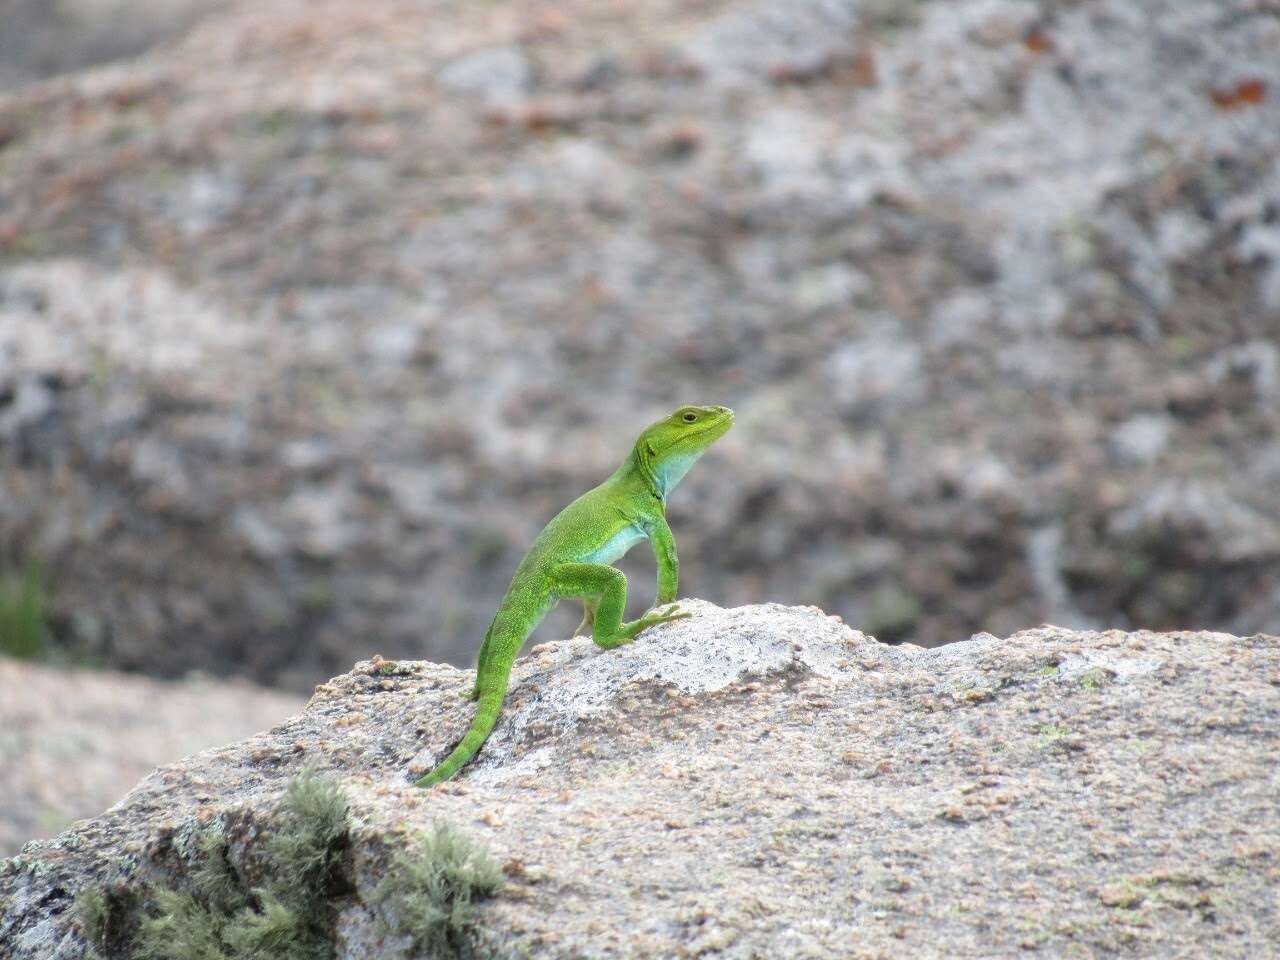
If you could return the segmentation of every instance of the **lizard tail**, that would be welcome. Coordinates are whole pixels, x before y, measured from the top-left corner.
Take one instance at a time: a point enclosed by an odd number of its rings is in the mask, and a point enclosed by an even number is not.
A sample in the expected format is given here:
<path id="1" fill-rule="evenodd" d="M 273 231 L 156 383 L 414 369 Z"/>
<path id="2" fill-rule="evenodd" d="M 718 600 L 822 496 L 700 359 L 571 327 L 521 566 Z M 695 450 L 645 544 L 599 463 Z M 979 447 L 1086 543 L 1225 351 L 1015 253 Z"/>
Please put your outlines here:
<path id="1" fill-rule="evenodd" d="M 428 787 L 447 780 L 471 760 L 485 742 L 497 721 L 505 693 L 505 682 L 500 686 L 482 692 L 479 698 L 477 713 L 469 730 L 453 751 L 436 767 L 416 782 L 417 787 Z"/>

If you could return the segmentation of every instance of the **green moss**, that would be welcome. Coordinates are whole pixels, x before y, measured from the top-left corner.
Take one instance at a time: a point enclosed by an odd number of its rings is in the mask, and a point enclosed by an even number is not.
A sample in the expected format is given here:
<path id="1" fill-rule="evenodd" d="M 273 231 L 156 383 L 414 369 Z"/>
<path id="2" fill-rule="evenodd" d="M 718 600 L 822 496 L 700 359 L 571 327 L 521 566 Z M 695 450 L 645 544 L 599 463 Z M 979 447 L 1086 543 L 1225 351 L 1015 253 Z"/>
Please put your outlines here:
<path id="1" fill-rule="evenodd" d="M 382 907 L 389 927 L 397 933 L 411 937 L 414 952 L 434 958 L 477 956 L 477 921 L 475 900 L 496 894 L 502 886 L 502 873 L 485 849 L 452 825 L 441 821 L 431 833 L 418 838 L 396 857 L 390 870 L 376 889 L 375 898 Z"/>
<path id="2" fill-rule="evenodd" d="M 1117 909 L 1112 915 L 1116 920 L 1124 924 L 1142 927 L 1149 926 L 1150 922 L 1145 913 L 1139 910 L 1121 909 Z"/>
<path id="3" fill-rule="evenodd" d="M 1098 897 L 1102 904 L 1108 907 L 1119 910 L 1129 910 L 1142 904 L 1146 897 L 1146 893 L 1141 885 L 1130 879 L 1122 879 L 1106 885 L 1099 890 Z"/>
<path id="4" fill-rule="evenodd" d="M 275 808 L 268 837 L 251 848 L 232 843 L 217 821 L 175 839 L 174 849 L 188 866 L 187 877 L 165 888 L 88 886 L 77 895 L 76 910 L 91 958 L 127 958 L 131 960 L 327 960 L 333 956 L 334 901 L 352 892 L 347 855 L 350 815 L 346 799 L 332 780 L 309 769 L 293 779 Z M 389 926 L 411 938 L 416 955 L 435 958 L 477 958 L 484 955 L 479 942 L 476 901 L 499 892 L 503 874 L 484 848 L 451 825 L 441 824 L 400 851 L 373 896 Z"/>
<path id="5" fill-rule="evenodd" d="M 109 912 L 107 898 L 101 887 L 92 885 L 80 890 L 75 899 L 75 910 L 86 940 L 91 944 L 98 945 L 105 941 L 107 930 Z"/>
<path id="6" fill-rule="evenodd" d="M 1052 932 L 1046 927 L 1041 924 L 1029 921 L 1023 924 L 1023 935 L 1019 945 L 1025 950 L 1037 950 L 1052 938 Z"/>
<path id="7" fill-rule="evenodd" d="M 256 908 L 243 911 L 226 927 L 223 935 L 229 948 L 229 958 L 249 960 L 322 960 L 333 956 L 332 941 L 323 922 L 327 914 L 323 906 L 310 901 L 299 903 L 296 897 L 288 895 L 288 890 L 259 892 Z"/>
<path id="8" fill-rule="evenodd" d="M 109 953 L 113 946 L 127 941 L 136 930 L 137 922 L 138 897 L 134 891 L 124 886 L 104 886 L 93 884 L 80 890 L 75 899 L 75 915 L 89 948 L 85 957 L 95 960 Z"/>
<path id="9" fill-rule="evenodd" d="M 228 917 L 216 912 L 189 892 L 170 889 L 155 891 L 153 905 L 154 914 L 143 920 L 138 938 L 138 948 L 133 955 L 140 960 L 228 960 L 232 955 L 227 949 L 222 934 Z"/>
<path id="10" fill-rule="evenodd" d="M 1081 687 L 1086 690 L 1095 691 L 1106 685 L 1112 678 L 1112 673 L 1104 668 L 1099 667 L 1095 667 L 1086 671 L 1080 676 L 1079 681 Z"/>
<path id="11" fill-rule="evenodd" d="M 199 832 L 196 837 L 195 845 L 198 862 L 192 873 L 192 881 L 196 895 L 214 911 L 232 914 L 249 905 L 245 882 L 231 861 L 229 845 L 221 829 L 212 824 Z"/>
<path id="12" fill-rule="evenodd" d="M 1072 732 L 1070 727 L 1062 724 L 1042 724 L 1037 731 L 1041 747 L 1051 747 L 1055 746 Z"/>
<path id="13" fill-rule="evenodd" d="M 1204 346 L 1198 337 L 1187 334 L 1174 334 L 1161 338 L 1160 347 L 1166 358 L 1170 361 L 1177 364 L 1184 364 L 1201 356 L 1204 352 Z"/>
<path id="14" fill-rule="evenodd" d="M 285 884 L 283 888 L 286 893 L 305 887 L 316 888 L 328 883 L 336 874 L 344 853 L 349 821 L 349 809 L 345 798 L 333 780 L 308 769 L 292 780 L 277 811 L 282 825 L 267 843 L 267 851 Z"/>
<path id="15" fill-rule="evenodd" d="M 231 845 L 217 822 L 199 828 L 185 854 L 191 864 L 187 880 L 167 888 L 148 888 L 125 902 L 94 886 L 83 890 L 76 903 L 90 948 L 133 960 L 326 960 L 332 956 L 333 899 L 349 891 L 345 859 L 349 824 L 349 806 L 335 782 L 309 769 L 293 778 L 274 811 L 273 829 L 259 851 L 242 853 L 250 867 L 234 858 Z M 262 882 L 251 884 L 250 872 Z"/>
<path id="16" fill-rule="evenodd" d="M 11 570 L 0 574 L 0 653 L 23 659 L 40 659 L 48 654 L 48 629 L 46 619 L 46 596 L 44 579 L 37 565 L 31 563 L 21 572 Z"/>

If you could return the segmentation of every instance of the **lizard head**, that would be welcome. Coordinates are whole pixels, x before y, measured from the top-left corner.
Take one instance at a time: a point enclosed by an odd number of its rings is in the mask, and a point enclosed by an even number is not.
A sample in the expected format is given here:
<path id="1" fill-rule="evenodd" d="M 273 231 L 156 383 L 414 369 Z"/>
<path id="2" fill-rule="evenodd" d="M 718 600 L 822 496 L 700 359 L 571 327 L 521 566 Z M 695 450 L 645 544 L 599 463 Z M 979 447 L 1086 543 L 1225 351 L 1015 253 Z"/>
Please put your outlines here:
<path id="1" fill-rule="evenodd" d="M 663 497 L 683 478 L 693 464 L 709 446 L 726 433 L 734 421 L 733 411 L 724 406 L 682 406 L 667 417 L 650 426 L 641 434 L 636 446 L 637 452 L 650 471 Z"/>

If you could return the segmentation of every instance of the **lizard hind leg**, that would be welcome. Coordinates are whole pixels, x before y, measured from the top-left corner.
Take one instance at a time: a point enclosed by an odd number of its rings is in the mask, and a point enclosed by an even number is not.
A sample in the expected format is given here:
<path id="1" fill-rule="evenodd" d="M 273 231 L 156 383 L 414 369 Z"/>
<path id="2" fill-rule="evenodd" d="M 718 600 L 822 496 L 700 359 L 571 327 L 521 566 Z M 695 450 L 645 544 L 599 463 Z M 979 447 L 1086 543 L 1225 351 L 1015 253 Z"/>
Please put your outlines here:
<path id="1" fill-rule="evenodd" d="M 583 619 L 573 633 L 572 636 L 589 635 L 592 633 L 598 602 L 596 599 L 588 598 L 583 598 L 583 604 L 584 610 Z"/>
<path id="2" fill-rule="evenodd" d="M 587 563 L 564 563 L 556 567 L 554 574 L 554 590 L 559 597 L 593 600 L 595 607 L 592 638 L 596 645 L 604 649 L 612 649 L 629 641 L 646 628 L 660 623 L 691 617 L 689 613 L 670 608 L 643 616 L 634 621 L 622 622 L 626 601 L 626 579 L 622 572 L 608 565 Z"/>

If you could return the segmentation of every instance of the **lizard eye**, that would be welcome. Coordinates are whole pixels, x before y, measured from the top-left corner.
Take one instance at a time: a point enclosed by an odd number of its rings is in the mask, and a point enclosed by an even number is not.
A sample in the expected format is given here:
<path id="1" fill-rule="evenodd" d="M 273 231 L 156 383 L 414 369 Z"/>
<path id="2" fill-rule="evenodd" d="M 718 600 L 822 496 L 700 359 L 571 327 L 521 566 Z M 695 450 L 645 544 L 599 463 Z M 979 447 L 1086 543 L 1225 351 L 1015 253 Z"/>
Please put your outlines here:
<path id="1" fill-rule="evenodd" d="M 690 411 L 684 413 L 682 417 L 683 421 L 687 423 L 693 423 L 698 419 L 698 415 L 694 412 Z"/>

